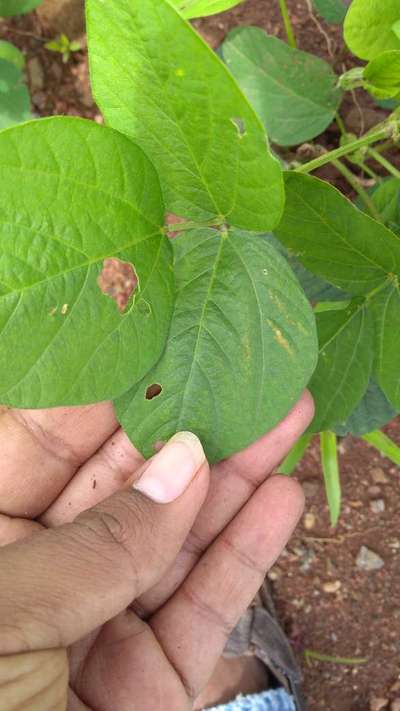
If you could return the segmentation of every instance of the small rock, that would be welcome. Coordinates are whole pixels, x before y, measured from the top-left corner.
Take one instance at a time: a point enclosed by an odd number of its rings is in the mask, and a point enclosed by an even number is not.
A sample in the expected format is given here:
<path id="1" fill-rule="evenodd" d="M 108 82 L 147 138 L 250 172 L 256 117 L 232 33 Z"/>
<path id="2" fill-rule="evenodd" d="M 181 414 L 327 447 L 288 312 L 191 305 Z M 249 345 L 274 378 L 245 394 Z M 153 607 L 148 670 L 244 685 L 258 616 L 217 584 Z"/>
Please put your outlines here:
<path id="1" fill-rule="evenodd" d="M 372 697 L 370 701 L 370 711 L 380 711 L 383 709 L 387 708 L 389 702 L 388 699 L 379 697 Z"/>
<path id="2" fill-rule="evenodd" d="M 29 78 L 31 91 L 38 91 L 43 89 L 45 84 L 45 80 L 44 71 L 42 65 L 37 57 L 32 57 L 28 62 L 27 67 Z"/>
<path id="3" fill-rule="evenodd" d="M 319 483 L 316 481 L 311 480 L 307 480 L 302 483 L 304 493 L 306 497 L 307 498 L 311 498 L 317 494 L 319 487 Z"/>
<path id="4" fill-rule="evenodd" d="M 361 569 L 368 571 L 372 571 L 381 569 L 384 565 L 383 559 L 376 553 L 365 546 L 361 546 L 358 554 L 356 560 L 356 566 Z"/>
<path id="5" fill-rule="evenodd" d="M 381 467 L 373 467 L 371 470 L 371 477 L 375 485 L 376 484 L 386 484 L 390 481 Z"/>
<path id="6" fill-rule="evenodd" d="M 306 530 L 311 530 L 315 527 L 316 518 L 314 514 L 310 512 L 309 512 L 305 514 L 304 519 L 304 526 Z"/>
<path id="7" fill-rule="evenodd" d="M 390 711 L 400 711 L 400 698 L 398 699 L 393 700 L 390 707 Z"/>
<path id="8" fill-rule="evenodd" d="M 341 589 L 342 585 L 341 581 L 338 580 L 330 582 L 327 582 L 323 584 L 323 588 L 324 592 L 331 594 L 333 594 L 337 592 Z"/>
<path id="9" fill-rule="evenodd" d="M 371 497 L 376 497 L 380 495 L 381 494 L 381 490 L 379 486 L 377 486 L 373 485 L 375 486 L 371 486 L 368 488 L 368 492 Z"/>
<path id="10" fill-rule="evenodd" d="M 306 553 L 302 556 L 302 563 L 300 566 L 300 572 L 304 573 L 309 571 L 310 568 L 313 562 L 315 561 L 316 557 L 315 551 L 311 549 L 307 549 Z"/>
<path id="11" fill-rule="evenodd" d="M 282 571 L 277 567 L 276 567 L 269 571 L 269 572 L 267 576 L 270 580 L 274 582 L 278 580 L 281 576 L 282 575 Z"/>
<path id="12" fill-rule="evenodd" d="M 375 499 L 377 500 L 372 500 L 370 503 L 370 508 L 373 513 L 377 514 L 381 513 L 385 511 L 385 501 L 382 499 Z"/>

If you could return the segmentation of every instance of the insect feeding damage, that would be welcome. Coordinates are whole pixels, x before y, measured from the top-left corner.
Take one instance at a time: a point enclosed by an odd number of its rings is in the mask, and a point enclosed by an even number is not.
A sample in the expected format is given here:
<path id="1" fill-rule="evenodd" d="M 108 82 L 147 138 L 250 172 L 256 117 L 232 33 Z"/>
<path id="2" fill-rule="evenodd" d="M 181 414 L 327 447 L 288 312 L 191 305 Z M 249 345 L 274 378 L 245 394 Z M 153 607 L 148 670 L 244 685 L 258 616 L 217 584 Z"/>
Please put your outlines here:
<path id="1" fill-rule="evenodd" d="M 103 263 L 103 268 L 97 280 L 101 292 L 114 300 L 120 312 L 123 313 L 128 305 L 130 299 L 138 284 L 138 278 L 133 267 L 130 263 L 124 262 L 116 258 L 106 258 Z"/>
<path id="2" fill-rule="evenodd" d="M 146 400 L 151 400 L 154 398 L 159 396 L 162 392 L 162 386 L 159 384 L 154 383 L 156 384 L 153 384 L 149 385 L 146 391 Z"/>

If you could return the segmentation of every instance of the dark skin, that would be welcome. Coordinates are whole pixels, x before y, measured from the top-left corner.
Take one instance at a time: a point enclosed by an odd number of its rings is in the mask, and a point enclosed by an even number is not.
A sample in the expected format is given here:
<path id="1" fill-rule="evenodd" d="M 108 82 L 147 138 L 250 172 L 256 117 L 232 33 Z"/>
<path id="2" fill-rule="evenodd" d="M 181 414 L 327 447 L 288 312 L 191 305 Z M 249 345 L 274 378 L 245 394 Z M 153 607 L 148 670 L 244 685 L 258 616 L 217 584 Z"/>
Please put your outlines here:
<path id="1" fill-rule="evenodd" d="M 147 464 L 118 426 L 111 404 L 46 411 L 6 411 L 0 417 L 1 476 L 0 481 L 0 651 L 0 708 L 36 711 L 94 709 L 98 711 L 189 711 L 204 691 L 221 656 L 228 635 L 253 598 L 267 571 L 285 546 L 303 510 L 303 495 L 296 481 L 271 474 L 309 423 L 314 412 L 311 397 L 307 392 L 277 428 L 240 453 L 210 469 L 200 445 L 194 436 L 168 444 Z M 153 500 L 155 494 L 169 499 L 168 503 Z M 135 481 L 143 490 L 131 488 Z"/>

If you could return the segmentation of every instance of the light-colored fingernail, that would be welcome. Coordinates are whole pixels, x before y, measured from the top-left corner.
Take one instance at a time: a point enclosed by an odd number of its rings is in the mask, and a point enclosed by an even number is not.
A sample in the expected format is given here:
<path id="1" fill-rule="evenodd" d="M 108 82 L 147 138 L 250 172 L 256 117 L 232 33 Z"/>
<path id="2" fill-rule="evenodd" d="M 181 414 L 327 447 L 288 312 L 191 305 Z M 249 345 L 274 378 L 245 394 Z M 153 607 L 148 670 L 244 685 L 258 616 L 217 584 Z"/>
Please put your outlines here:
<path id="1" fill-rule="evenodd" d="M 178 432 L 165 445 L 145 466 L 143 472 L 132 487 L 158 503 L 165 504 L 173 501 L 183 494 L 205 460 L 205 454 L 201 443 L 197 436 L 190 432 Z"/>

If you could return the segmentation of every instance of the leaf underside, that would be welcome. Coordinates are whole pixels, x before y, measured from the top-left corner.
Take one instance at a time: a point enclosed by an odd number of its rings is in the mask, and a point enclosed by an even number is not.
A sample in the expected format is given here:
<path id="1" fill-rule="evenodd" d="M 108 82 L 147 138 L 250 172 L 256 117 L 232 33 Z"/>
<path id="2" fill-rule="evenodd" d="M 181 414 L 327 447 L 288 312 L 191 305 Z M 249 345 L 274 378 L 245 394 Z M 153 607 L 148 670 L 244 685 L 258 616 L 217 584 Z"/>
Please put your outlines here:
<path id="1" fill-rule="evenodd" d="M 153 161 L 161 180 L 167 210 L 190 220 L 208 220 L 219 216 L 230 225 L 257 231 L 269 230 L 278 223 L 283 207 L 283 189 L 280 165 L 269 151 L 263 126 L 221 61 L 171 5 L 164 0 L 143 0 L 136 2 L 121 0 L 117 3 L 105 3 L 100 0 L 87 0 L 87 19 L 91 77 L 95 96 L 108 124 L 133 138 Z"/>
<path id="2" fill-rule="evenodd" d="M 154 454 L 154 443 L 167 440 L 177 430 L 192 430 L 200 437 L 210 460 L 215 461 L 241 449 L 278 423 L 300 395 L 315 367 L 316 339 L 313 314 L 292 273 L 281 256 L 261 236 L 232 230 L 226 237 L 213 230 L 199 230 L 174 239 L 177 298 L 171 330 L 165 352 L 159 362 L 136 387 L 116 402 L 117 415 L 128 434 L 146 456 Z M 159 385 L 162 392 L 151 400 L 145 398 L 151 385 Z"/>
<path id="3" fill-rule="evenodd" d="M 333 119 L 341 99 L 341 92 L 336 88 L 337 78 L 329 64 L 314 55 L 292 48 L 277 38 L 266 34 L 262 29 L 254 27 L 245 27 L 231 31 L 222 46 L 223 58 L 254 108 L 265 124 L 271 141 L 279 145 L 286 146 L 298 144 L 315 137 L 324 131 Z"/>
<path id="4" fill-rule="evenodd" d="M 164 210 L 157 175 L 142 151 L 123 136 L 92 122 L 70 118 L 53 118 L 36 121 L 2 132 L 0 138 L 0 402 L 18 407 L 45 407 L 55 405 L 89 403 L 118 396 L 144 375 L 160 355 L 167 335 L 173 302 L 172 248 L 161 232 Z M 132 302 L 122 315 L 112 299 L 102 293 L 97 282 L 105 260 L 111 257 L 132 264 L 139 280 Z"/>

